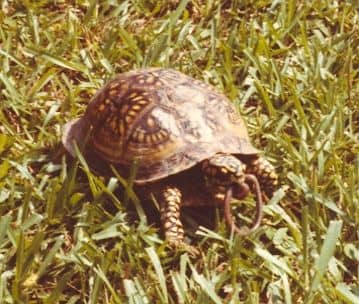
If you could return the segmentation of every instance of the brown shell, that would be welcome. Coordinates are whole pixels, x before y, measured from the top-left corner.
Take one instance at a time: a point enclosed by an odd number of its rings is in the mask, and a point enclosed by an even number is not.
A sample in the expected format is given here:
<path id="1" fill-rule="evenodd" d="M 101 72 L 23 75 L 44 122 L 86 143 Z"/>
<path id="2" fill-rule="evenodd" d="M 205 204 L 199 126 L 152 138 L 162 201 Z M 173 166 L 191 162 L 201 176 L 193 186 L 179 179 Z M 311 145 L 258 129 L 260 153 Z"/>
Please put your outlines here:
<path id="1" fill-rule="evenodd" d="M 101 88 L 89 104 L 83 118 L 67 123 L 63 136 L 63 142 L 67 150 L 74 155 L 73 140 L 80 142 L 85 136 L 85 131 L 92 125 L 92 130 L 88 147 L 93 148 L 96 153 L 107 161 L 129 167 L 137 160 L 138 166 L 136 182 L 140 184 L 164 178 L 187 169 L 217 153 L 244 154 L 255 154 L 259 152 L 251 145 L 246 128 L 241 118 L 230 101 L 222 94 L 218 92 L 211 86 L 176 71 L 168 69 L 151 68 L 121 74 Z"/>

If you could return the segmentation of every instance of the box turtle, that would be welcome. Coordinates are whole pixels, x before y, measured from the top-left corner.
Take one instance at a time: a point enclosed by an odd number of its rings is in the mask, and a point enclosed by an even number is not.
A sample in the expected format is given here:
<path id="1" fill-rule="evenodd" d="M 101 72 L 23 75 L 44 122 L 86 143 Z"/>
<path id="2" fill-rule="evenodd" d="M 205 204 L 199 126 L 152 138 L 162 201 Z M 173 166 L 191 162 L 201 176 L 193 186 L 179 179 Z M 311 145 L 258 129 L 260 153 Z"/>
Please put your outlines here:
<path id="1" fill-rule="evenodd" d="M 252 146 L 244 122 L 230 101 L 211 86 L 171 69 L 149 68 L 120 74 L 100 89 L 89 104 L 83 117 L 70 122 L 65 125 L 62 141 L 67 151 L 75 157 L 74 142 L 81 143 L 89 132 L 84 154 L 93 153 L 106 163 L 114 164 L 125 175 L 136 160 L 137 172 L 134 182 L 138 191 L 149 198 L 152 193 L 160 204 L 161 222 L 166 239 L 173 244 L 181 243 L 184 237 L 184 232 L 180 217 L 180 207 L 207 205 L 212 203 L 224 205 L 226 222 L 239 234 L 245 235 L 257 228 L 262 216 L 262 197 L 271 197 L 277 185 L 277 176 L 272 165 L 260 155 L 258 150 Z M 255 222 L 250 228 L 245 227 L 237 228 L 232 219 L 229 203 L 232 197 L 239 199 L 244 198 L 250 190 L 255 193 L 257 202 Z"/>

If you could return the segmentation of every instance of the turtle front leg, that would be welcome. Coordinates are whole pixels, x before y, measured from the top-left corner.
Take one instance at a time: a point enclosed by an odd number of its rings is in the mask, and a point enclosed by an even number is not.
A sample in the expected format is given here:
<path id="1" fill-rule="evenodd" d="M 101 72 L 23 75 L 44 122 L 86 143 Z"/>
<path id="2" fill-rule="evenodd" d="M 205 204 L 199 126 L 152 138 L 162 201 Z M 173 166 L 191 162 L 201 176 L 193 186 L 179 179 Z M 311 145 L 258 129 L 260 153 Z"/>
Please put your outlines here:
<path id="1" fill-rule="evenodd" d="M 247 162 L 246 173 L 249 174 L 254 174 L 257 178 L 260 184 L 262 191 L 270 198 L 271 198 L 278 185 L 278 177 L 273 166 L 269 162 L 269 161 L 262 157 L 257 157 L 252 159 Z"/>
<path id="2" fill-rule="evenodd" d="M 180 208 L 182 196 L 181 192 L 178 188 L 169 186 L 163 189 L 161 193 L 160 205 L 161 221 L 162 227 L 166 240 L 172 245 L 178 245 L 183 243 L 184 237 L 184 231 L 183 226 L 180 220 Z"/>

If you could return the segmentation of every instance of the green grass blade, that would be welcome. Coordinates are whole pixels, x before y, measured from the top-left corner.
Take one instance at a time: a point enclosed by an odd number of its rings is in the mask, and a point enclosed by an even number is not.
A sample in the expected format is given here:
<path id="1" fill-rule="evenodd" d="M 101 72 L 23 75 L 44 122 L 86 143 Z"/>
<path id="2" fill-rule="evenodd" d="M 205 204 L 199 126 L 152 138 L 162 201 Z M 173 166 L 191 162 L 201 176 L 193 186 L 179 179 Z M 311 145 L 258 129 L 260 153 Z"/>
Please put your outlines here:
<path id="1" fill-rule="evenodd" d="M 161 290 L 160 297 L 161 295 L 161 300 L 164 304 L 168 302 L 168 294 L 166 281 L 163 269 L 159 258 L 156 252 L 153 247 L 148 247 L 147 249 L 146 247 L 146 252 L 149 257 L 157 275 L 159 283 Z"/>
<path id="2" fill-rule="evenodd" d="M 28 46 L 25 50 L 25 52 L 27 52 L 31 54 L 36 56 L 40 56 L 45 60 L 55 65 L 63 68 L 81 72 L 85 74 L 89 74 L 86 66 L 80 63 L 75 62 L 68 60 L 66 60 L 58 56 L 51 54 L 46 51 L 33 47 Z"/>
<path id="3" fill-rule="evenodd" d="M 73 270 L 68 272 L 62 276 L 60 278 L 58 281 L 56 286 L 47 299 L 44 300 L 44 303 L 47 304 L 57 303 L 61 297 L 63 291 L 67 285 L 69 281 L 75 272 L 75 270 Z"/>
<path id="4" fill-rule="evenodd" d="M 309 304 L 314 292 L 319 288 L 320 282 L 326 271 L 328 266 L 329 260 L 333 257 L 337 244 L 338 239 L 340 235 L 342 225 L 342 221 L 331 221 L 328 228 L 326 235 L 324 239 L 324 242 L 321 248 L 319 257 L 315 260 L 315 273 L 313 278 L 311 284 L 309 292 Z"/>
<path id="5" fill-rule="evenodd" d="M 45 274 L 46 270 L 49 266 L 55 257 L 56 254 L 59 250 L 64 241 L 62 237 L 58 237 L 56 240 L 55 244 L 52 247 L 46 256 L 43 262 L 41 263 L 39 268 L 37 272 L 37 277 L 39 278 L 43 275 Z"/>
<path id="6" fill-rule="evenodd" d="M 222 302 L 221 298 L 219 297 L 215 291 L 215 287 L 214 287 L 213 283 L 206 279 L 203 275 L 198 273 L 196 269 L 191 265 L 191 268 L 194 281 L 199 285 L 204 293 L 208 295 L 213 302 L 217 304 L 221 304 Z"/>
<path id="7" fill-rule="evenodd" d="M 95 267 L 97 268 L 94 268 L 95 273 L 100 277 L 106 286 L 109 290 L 113 298 L 115 304 L 116 303 L 120 304 L 122 303 L 117 293 L 110 282 L 106 276 L 106 275 L 100 267 Z"/>
<path id="8" fill-rule="evenodd" d="M 336 291 L 341 300 L 345 301 L 344 302 L 344 303 L 351 304 L 359 304 L 359 294 L 354 294 L 348 286 L 344 283 L 341 283 L 336 286 Z"/>
<path id="9" fill-rule="evenodd" d="M 11 217 L 10 215 L 5 215 L 0 218 L 0 244 L 3 244 L 4 237 L 6 236 L 8 228 L 12 218 Z"/>
<path id="10" fill-rule="evenodd" d="M 296 275 L 293 271 L 288 265 L 287 263 L 274 255 L 273 255 L 268 251 L 264 249 L 257 247 L 256 249 L 255 247 L 255 252 L 267 262 L 267 267 L 272 270 L 272 271 L 281 273 L 283 272 L 287 274 L 291 277 L 295 279 Z"/>

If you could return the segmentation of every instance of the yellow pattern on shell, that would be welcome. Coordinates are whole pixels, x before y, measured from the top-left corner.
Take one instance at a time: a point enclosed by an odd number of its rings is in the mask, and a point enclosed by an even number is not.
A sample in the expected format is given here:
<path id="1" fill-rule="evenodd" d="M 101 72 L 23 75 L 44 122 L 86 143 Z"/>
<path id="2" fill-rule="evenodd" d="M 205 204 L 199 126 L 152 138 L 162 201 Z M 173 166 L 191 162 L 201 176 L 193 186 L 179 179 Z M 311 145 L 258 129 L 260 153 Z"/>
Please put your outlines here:
<path id="1" fill-rule="evenodd" d="M 259 152 L 251 145 L 245 125 L 231 102 L 222 94 L 209 85 L 173 70 L 153 68 L 127 72 L 119 75 L 97 93 L 89 105 L 83 119 L 90 122 L 93 127 L 91 142 L 96 153 L 108 161 L 130 167 L 135 159 L 139 161 L 136 182 L 141 183 L 157 180 L 187 169 L 217 153 L 244 154 L 255 154 Z M 108 107 L 111 111 L 104 111 Z"/>

